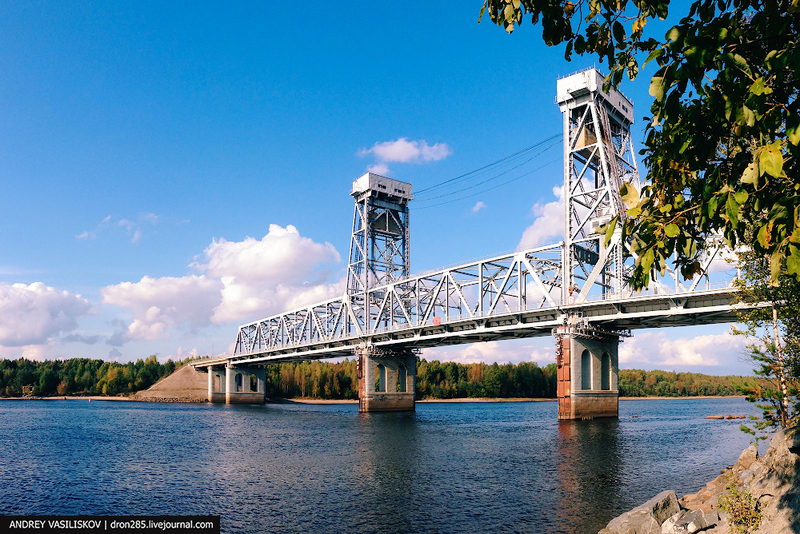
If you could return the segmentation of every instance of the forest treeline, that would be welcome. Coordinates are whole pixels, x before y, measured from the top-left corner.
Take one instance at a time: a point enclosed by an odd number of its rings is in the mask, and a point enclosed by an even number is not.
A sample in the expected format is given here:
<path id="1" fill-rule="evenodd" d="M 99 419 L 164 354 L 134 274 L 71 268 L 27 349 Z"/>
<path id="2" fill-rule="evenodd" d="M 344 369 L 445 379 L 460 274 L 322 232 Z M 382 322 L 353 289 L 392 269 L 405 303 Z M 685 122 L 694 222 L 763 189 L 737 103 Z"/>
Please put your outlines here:
<path id="1" fill-rule="evenodd" d="M 482 363 L 464 364 L 450 362 L 428 361 L 420 359 L 417 365 L 416 395 L 418 399 L 429 398 L 441 399 L 458 398 L 510 398 L 514 397 L 555 398 L 556 365 L 551 363 L 543 368 L 532 362 L 499 365 Z M 270 365 L 266 369 L 267 395 L 286 398 L 305 397 L 324 399 L 356 399 L 358 384 L 356 360 L 346 359 L 340 362 L 332 363 L 318 361 Z"/>
<path id="2" fill-rule="evenodd" d="M 107 395 L 130 394 L 148 387 L 189 361 L 159 363 L 155 356 L 123 364 L 101 360 L 73 359 L 62 361 L 0 360 L 0 396 L 17 397 L 27 392 L 36 396 L 73 395 Z M 416 395 L 418 399 L 480 398 L 554 398 L 556 394 L 556 364 L 541 367 L 531 361 L 515 364 L 458 363 L 420 360 L 417 367 Z M 316 361 L 270 365 L 266 367 L 266 395 L 283 398 L 357 399 L 357 365 L 353 358 L 337 362 Z M 692 373 L 622 369 L 619 376 L 619 395 L 626 397 L 660 396 L 664 397 L 741 395 L 739 388 L 757 379 L 732 376 L 715 376 Z"/>
<path id="3" fill-rule="evenodd" d="M 24 359 L 12 360 L 0 360 L 0 395 L 8 397 L 19 397 L 26 393 L 36 396 L 95 395 L 110 395 L 127 394 L 148 388 L 162 378 L 170 374 L 177 368 L 190 360 L 175 362 L 169 360 L 163 364 L 158 362 L 155 355 L 124 364 L 94 359 L 75 358 L 64 361 L 33 361 Z"/>

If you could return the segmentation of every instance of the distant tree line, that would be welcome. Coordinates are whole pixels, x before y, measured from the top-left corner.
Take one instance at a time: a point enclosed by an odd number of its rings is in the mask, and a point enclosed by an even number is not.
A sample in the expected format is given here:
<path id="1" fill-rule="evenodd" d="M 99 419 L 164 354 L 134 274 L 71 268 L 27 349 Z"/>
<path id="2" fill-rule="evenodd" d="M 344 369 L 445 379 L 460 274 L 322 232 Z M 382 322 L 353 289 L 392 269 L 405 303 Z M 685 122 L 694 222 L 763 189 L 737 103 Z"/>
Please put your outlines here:
<path id="1" fill-rule="evenodd" d="M 96 395 L 114 395 L 131 393 L 148 388 L 162 378 L 170 374 L 189 360 L 174 362 L 170 360 L 163 364 L 159 363 L 154 355 L 144 360 L 140 359 L 136 361 L 123 364 L 95 359 L 76 358 L 64 361 L 33 361 L 24 359 L 12 360 L 0 360 L 0 396 L 13 397 L 22 396 L 25 389 L 35 396 Z"/>
<path id="2" fill-rule="evenodd" d="M 680 373 L 656 370 L 648 371 L 633 369 L 622 369 L 619 374 L 619 390 L 620 396 L 629 397 L 643 397 L 647 396 L 668 397 L 717 396 L 727 396 L 742 395 L 742 388 L 758 379 L 735 376 L 715 376 L 693 373 Z"/>
<path id="3" fill-rule="evenodd" d="M 26 389 L 35 396 L 108 395 L 131 394 L 149 387 L 189 361 L 159 363 L 154 355 L 145 359 L 123 364 L 114 362 L 76 358 L 65 361 L 0 360 L 0 396 L 21 397 Z M 531 361 L 514 364 L 462 363 L 420 360 L 417 365 L 416 394 L 418 399 L 483 398 L 556 398 L 556 364 L 541 367 Z M 275 364 L 266 367 L 266 391 L 268 396 L 284 398 L 300 397 L 337 400 L 358 399 L 357 363 L 353 358 L 334 363 L 318 361 Z M 741 395 L 742 388 L 758 379 L 730 376 L 714 376 L 692 373 L 622 369 L 619 376 L 619 391 L 621 396 L 630 397 L 658 396 L 668 397 Z"/>
<path id="4" fill-rule="evenodd" d="M 465 364 L 450 362 L 428 361 L 420 359 L 417 365 L 416 396 L 420 399 L 476 398 L 480 397 L 497 398 L 525 397 L 530 398 L 555 398 L 556 365 L 552 363 L 541 369 L 536 363 L 528 362 L 501 365 L 481 363 Z M 321 399 L 356 399 L 358 387 L 357 365 L 355 360 L 347 359 L 334 363 L 316 361 L 271 365 L 266 368 L 267 395 L 284 398 L 305 397 Z"/>

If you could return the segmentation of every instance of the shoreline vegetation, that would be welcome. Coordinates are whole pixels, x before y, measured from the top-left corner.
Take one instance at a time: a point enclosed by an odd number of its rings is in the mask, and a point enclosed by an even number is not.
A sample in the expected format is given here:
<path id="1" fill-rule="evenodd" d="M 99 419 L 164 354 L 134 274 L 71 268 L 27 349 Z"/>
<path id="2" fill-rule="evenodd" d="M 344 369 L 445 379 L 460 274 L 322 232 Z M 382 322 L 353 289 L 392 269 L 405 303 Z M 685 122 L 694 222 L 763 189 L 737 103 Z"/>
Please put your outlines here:
<path id="1" fill-rule="evenodd" d="M 123 399 L 147 389 L 191 361 L 190 359 L 174 362 L 159 363 L 154 355 L 134 362 L 122 363 L 76 358 L 64 361 L 0 360 L 0 398 L 104 398 Z M 417 366 L 417 400 L 435 402 L 465 402 L 551 400 L 556 396 L 556 364 L 541 367 L 532 361 L 515 364 L 458 363 L 420 360 Z M 338 362 L 313 361 L 275 364 L 266 367 L 266 395 L 274 399 L 291 399 L 300 402 L 335 401 L 355 401 L 357 397 L 357 368 L 355 359 L 346 359 Z M 619 372 L 619 390 L 621 399 L 726 397 L 743 396 L 742 388 L 758 383 L 762 379 L 737 376 L 715 376 L 693 373 L 624 369 Z"/>

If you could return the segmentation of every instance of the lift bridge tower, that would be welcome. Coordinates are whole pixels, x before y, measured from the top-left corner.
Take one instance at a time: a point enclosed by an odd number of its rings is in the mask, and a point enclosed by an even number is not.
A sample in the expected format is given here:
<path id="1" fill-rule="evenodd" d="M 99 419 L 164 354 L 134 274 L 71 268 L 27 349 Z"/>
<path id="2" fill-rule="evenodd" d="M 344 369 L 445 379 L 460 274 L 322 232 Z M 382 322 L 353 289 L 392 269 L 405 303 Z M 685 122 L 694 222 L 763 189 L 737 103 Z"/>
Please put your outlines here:
<path id="1" fill-rule="evenodd" d="M 376 308 L 386 296 L 377 294 L 372 289 L 401 281 L 410 275 L 410 236 L 408 203 L 412 200 L 412 185 L 372 173 L 367 173 L 354 181 L 351 193 L 355 201 L 347 278 L 347 289 L 351 310 L 357 322 L 370 328 L 380 327 L 369 322 L 382 319 Z M 382 350 L 365 343 L 357 350 L 359 377 L 359 411 L 405 411 L 414 409 L 416 355 L 409 350 Z M 382 316 L 386 326 L 394 322 L 394 317 Z M 402 307 L 406 303 L 396 303 Z"/>
<path id="2" fill-rule="evenodd" d="M 632 268 L 632 260 L 627 252 L 627 244 L 622 241 L 620 224 L 606 246 L 604 236 L 594 232 L 620 213 L 624 221 L 625 207 L 619 192 L 624 182 L 639 190 L 641 186 L 631 134 L 631 126 L 634 120 L 632 102 L 616 89 L 603 90 L 603 76 L 595 69 L 589 69 L 557 80 L 557 100 L 563 116 L 564 160 L 564 207 L 565 213 L 564 246 L 562 256 L 562 305 L 581 304 L 590 299 L 621 297 Z M 618 348 L 620 333 L 587 328 L 578 313 L 567 314 L 564 326 L 555 330 L 557 345 L 559 419 L 572 419 L 584 417 L 616 416 L 618 412 Z"/>

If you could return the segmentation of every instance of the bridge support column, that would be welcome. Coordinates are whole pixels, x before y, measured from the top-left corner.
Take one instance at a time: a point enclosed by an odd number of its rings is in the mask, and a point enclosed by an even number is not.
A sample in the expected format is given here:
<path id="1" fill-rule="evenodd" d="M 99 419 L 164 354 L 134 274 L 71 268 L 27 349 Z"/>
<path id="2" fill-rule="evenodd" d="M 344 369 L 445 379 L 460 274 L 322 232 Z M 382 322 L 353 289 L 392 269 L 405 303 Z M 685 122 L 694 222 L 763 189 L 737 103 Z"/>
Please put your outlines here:
<path id="1" fill-rule="evenodd" d="M 359 399 L 359 412 L 415 411 L 416 355 L 410 351 L 379 351 L 374 348 L 369 347 L 357 349 L 359 387 L 358 391 Z"/>
<path id="2" fill-rule="evenodd" d="M 210 366 L 207 368 L 208 372 L 208 401 L 214 403 L 226 403 L 226 369 L 222 366 Z"/>
<path id="3" fill-rule="evenodd" d="M 583 325 L 572 324 L 560 327 L 554 331 L 557 344 L 557 382 L 558 420 L 589 419 L 601 417 L 618 417 L 618 378 L 619 374 L 618 357 L 618 346 L 623 333 L 600 330 Z"/>
<path id="4" fill-rule="evenodd" d="M 228 365 L 225 369 L 225 404 L 241 403 L 246 404 L 263 404 L 265 401 L 265 370 L 262 368 L 242 366 L 234 366 Z"/>

